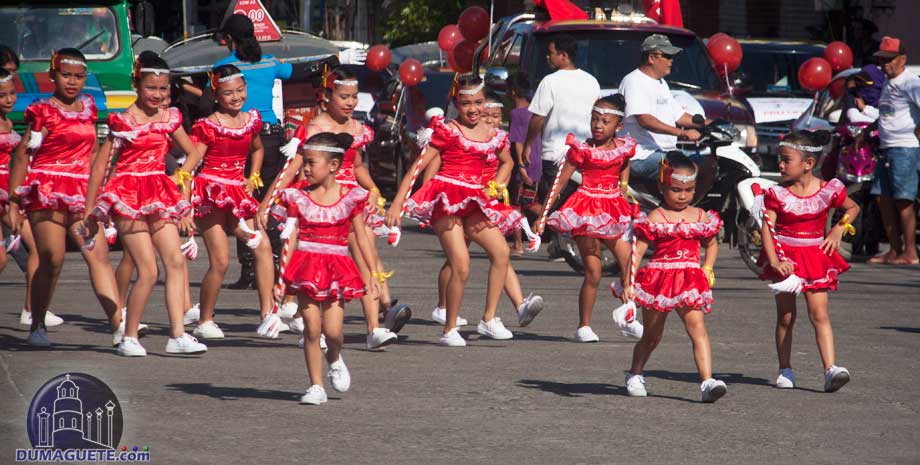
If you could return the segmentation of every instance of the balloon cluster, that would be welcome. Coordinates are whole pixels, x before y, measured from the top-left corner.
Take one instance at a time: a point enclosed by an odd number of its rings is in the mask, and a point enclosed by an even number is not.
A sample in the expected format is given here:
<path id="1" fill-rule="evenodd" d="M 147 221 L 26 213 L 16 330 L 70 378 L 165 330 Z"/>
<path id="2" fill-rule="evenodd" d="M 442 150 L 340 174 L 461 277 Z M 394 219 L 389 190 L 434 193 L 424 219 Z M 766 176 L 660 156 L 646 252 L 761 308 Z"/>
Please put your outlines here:
<path id="1" fill-rule="evenodd" d="M 814 57 L 807 60 L 799 67 L 798 76 L 801 87 L 815 93 L 830 85 L 829 92 L 833 98 L 839 98 L 845 92 L 843 80 L 839 79 L 831 85 L 833 74 L 851 68 L 853 64 L 853 54 L 849 46 L 840 41 L 830 42 L 826 48 L 823 57 Z"/>
<path id="2" fill-rule="evenodd" d="M 466 8 L 460 15 L 457 24 L 451 24 L 443 27 L 438 36 L 438 45 L 440 49 L 448 54 L 448 64 L 456 73 L 468 73 L 472 71 L 475 52 L 480 46 L 482 40 L 488 35 L 490 27 L 490 19 L 486 10 L 477 6 Z M 483 53 L 483 59 L 489 55 L 486 49 Z"/>
<path id="3" fill-rule="evenodd" d="M 424 77 L 424 72 L 422 64 L 416 59 L 409 58 L 402 62 L 399 67 L 399 76 L 401 81 L 406 85 L 411 87 L 420 83 Z M 376 72 L 380 72 L 387 68 L 390 63 L 392 56 L 391 51 L 384 45 L 375 45 L 369 49 L 367 56 L 366 63 L 369 70 Z"/>

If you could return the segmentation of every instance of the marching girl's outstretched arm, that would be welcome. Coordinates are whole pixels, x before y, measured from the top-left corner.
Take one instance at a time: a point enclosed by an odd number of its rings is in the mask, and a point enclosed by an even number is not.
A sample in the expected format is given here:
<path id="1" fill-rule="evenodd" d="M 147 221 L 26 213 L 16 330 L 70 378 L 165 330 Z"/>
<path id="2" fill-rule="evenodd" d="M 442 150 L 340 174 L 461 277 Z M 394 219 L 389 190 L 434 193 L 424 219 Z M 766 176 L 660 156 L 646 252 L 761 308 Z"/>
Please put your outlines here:
<path id="1" fill-rule="evenodd" d="M 567 160 L 559 172 L 551 190 L 547 196 L 542 212 L 533 231 L 537 234 L 542 234 L 545 228 L 545 219 L 556 199 L 561 191 L 563 186 L 567 185 L 572 175 L 576 171 L 576 166 Z"/>
<path id="2" fill-rule="evenodd" d="M 376 250 L 367 234 L 363 219 L 361 215 L 357 215 L 352 218 L 352 228 L 357 244 L 362 256 L 375 279 L 371 279 L 365 284 L 369 295 L 376 298 L 380 294 L 381 282 L 376 278 L 382 270 L 376 269 L 376 264 L 379 262 Z"/>
<path id="3" fill-rule="evenodd" d="M 19 232 L 25 217 L 20 208 L 19 196 L 15 194 L 17 190 L 24 181 L 29 168 L 30 158 L 28 152 L 28 146 L 33 136 L 31 127 L 27 125 L 19 145 L 14 150 L 11 161 L 9 184 L 10 201 L 9 214 L 12 234 L 19 234 Z M 35 136 L 42 140 L 48 137 L 48 129 L 42 128 Z"/>
<path id="4" fill-rule="evenodd" d="M 398 191 L 386 215 L 386 225 L 389 227 L 398 226 L 401 222 L 401 217 L 403 206 L 414 183 L 417 178 L 418 173 L 428 165 L 435 156 L 439 156 L 440 152 L 435 148 L 429 145 L 425 151 L 419 155 L 419 159 L 415 160 L 413 174 L 414 175 L 405 177 L 401 183 Z"/>

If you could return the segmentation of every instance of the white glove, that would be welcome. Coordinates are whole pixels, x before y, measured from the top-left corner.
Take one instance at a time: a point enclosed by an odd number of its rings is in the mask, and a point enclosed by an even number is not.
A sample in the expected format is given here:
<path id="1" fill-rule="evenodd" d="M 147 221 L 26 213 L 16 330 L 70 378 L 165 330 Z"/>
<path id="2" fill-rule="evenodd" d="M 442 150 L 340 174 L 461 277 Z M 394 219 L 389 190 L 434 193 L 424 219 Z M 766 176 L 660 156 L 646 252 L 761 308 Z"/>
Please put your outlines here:
<path id="1" fill-rule="evenodd" d="M 11 235 L 6 238 L 4 242 L 5 242 L 5 248 L 8 253 L 17 249 L 21 242 L 21 235 Z"/>
<path id="2" fill-rule="evenodd" d="M 430 128 L 424 128 L 417 131 L 417 143 L 418 147 L 424 150 L 429 144 L 434 131 Z"/>
<path id="3" fill-rule="evenodd" d="M 295 157 L 299 148 L 303 141 L 296 137 L 292 137 L 291 140 L 284 145 L 278 150 L 289 159 Z"/>
<path id="4" fill-rule="evenodd" d="M 258 231 L 250 228 L 243 218 L 239 218 L 239 226 L 242 231 L 250 236 L 246 243 L 247 247 L 254 249 L 258 247 L 261 242 L 262 238 L 262 234 Z"/>
<path id="5" fill-rule="evenodd" d="M 393 226 L 390 230 L 388 237 L 388 243 L 393 247 L 397 247 L 399 242 L 401 238 L 401 229 L 397 226 Z"/>
<path id="6" fill-rule="evenodd" d="M 35 151 L 41 147 L 43 140 L 43 133 L 40 131 L 30 131 L 30 139 L 27 145 L 27 149 Z"/>
<path id="7" fill-rule="evenodd" d="M 196 259 L 198 254 L 198 248 L 197 243 L 194 238 L 194 236 L 189 237 L 188 241 L 182 244 L 180 248 L 183 254 L 187 259 L 187 260 L 192 261 Z"/>
<path id="8" fill-rule="evenodd" d="M 345 65 L 364 65 L 367 57 L 367 51 L 359 48 L 352 48 L 339 52 L 338 56 L 340 64 Z"/>
<path id="9" fill-rule="evenodd" d="M 280 331 L 281 321 L 280 317 L 274 313 L 270 313 L 262 321 L 257 330 L 258 335 L 272 339 L 276 339 L 278 336 Z"/>
<path id="10" fill-rule="evenodd" d="M 114 245 L 116 241 L 117 237 L 117 230 L 113 226 L 109 225 L 104 228 L 104 235 L 109 245 Z"/>
<path id="11" fill-rule="evenodd" d="M 285 222 L 282 230 L 279 237 L 283 240 L 289 239 L 295 232 L 297 227 L 297 217 L 288 217 Z"/>

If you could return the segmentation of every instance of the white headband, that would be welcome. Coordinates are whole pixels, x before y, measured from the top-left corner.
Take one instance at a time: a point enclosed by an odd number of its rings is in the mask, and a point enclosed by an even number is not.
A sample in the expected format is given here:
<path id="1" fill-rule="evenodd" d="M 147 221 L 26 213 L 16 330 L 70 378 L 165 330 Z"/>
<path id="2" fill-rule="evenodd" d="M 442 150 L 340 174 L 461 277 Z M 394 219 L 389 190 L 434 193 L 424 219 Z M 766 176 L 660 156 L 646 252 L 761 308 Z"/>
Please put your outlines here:
<path id="1" fill-rule="evenodd" d="M 238 78 L 243 79 L 245 76 L 241 73 L 236 73 L 230 75 L 219 78 L 218 83 L 222 83 L 233 80 Z"/>
<path id="2" fill-rule="evenodd" d="M 334 153 L 345 153 L 345 149 L 338 147 L 329 146 L 321 145 L 316 145 L 306 144 L 301 147 L 307 150 L 313 150 Z"/>
<path id="3" fill-rule="evenodd" d="M 357 80 L 334 80 L 334 85 L 349 86 L 358 86 L 359 84 Z"/>
<path id="4" fill-rule="evenodd" d="M 503 108 L 503 104 L 499 102 L 485 102 L 484 105 L 485 108 Z"/>
<path id="5" fill-rule="evenodd" d="M 152 73 L 158 76 L 161 74 L 166 74 L 166 75 L 170 74 L 170 70 L 166 69 L 156 68 L 148 68 L 144 67 L 146 68 L 141 68 L 140 67 L 139 72 L 144 73 Z"/>
<path id="6" fill-rule="evenodd" d="M 625 116 L 624 112 L 614 109 L 601 108 L 596 106 L 594 106 L 592 110 L 595 112 L 602 114 L 608 114 L 617 115 L 621 117 Z"/>
<path id="7" fill-rule="evenodd" d="M 5 77 L 1 78 L 0 79 L 0 83 L 5 83 L 10 81 L 13 79 L 13 75 L 11 74 Z"/>
<path id="8" fill-rule="evenodd" d="M 64 59 L 59 60 L 60 65 L 61 64 L 66 64 L 82 66 L 82 67 L 86 68 L 87 64 L 83 61 L 76 59 L 62 58 Z"/>
<path id="9" fill-rule="evenodd" d="M 485 84 L 481 83 L 475 87 L 471 89 L 462 89 L 458 91 L 459 94 L 464 95 L 474 95 L 484 89 L 484 85 Z"/>
<path id="10" fill-rule="evenodd" d="M 675 173 L 672 173 L 671 176 L 672 179 L 683 182 L 689 182 L 693 181 L 697 178 L 697 174 L 695 173 L 691 175 L 683 175 Z"/>
<path id="11" fill-rule="evenodd" d="M 782 141 L 778 145 L 792 148 L 801 151 L 818 153 L 824 150 L 823 146 L 811 146 L 795 144 L 790 142 Z"/>

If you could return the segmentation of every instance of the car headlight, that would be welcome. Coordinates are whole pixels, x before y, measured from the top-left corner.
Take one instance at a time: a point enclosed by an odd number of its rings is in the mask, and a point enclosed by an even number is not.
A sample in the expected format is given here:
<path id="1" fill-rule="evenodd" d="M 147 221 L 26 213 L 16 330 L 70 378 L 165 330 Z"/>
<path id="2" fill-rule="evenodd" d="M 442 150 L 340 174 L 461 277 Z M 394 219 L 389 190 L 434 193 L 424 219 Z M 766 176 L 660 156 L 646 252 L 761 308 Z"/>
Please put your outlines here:
<path id="1" fill-rule="evenodd" d="M 758 140 L 755 126 L 744 124 L 735 124 L 735 128 L 739 131 L 738 132 L 733 141 L 734 142 L 743 147 L 757 147 Z"/>

